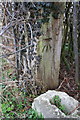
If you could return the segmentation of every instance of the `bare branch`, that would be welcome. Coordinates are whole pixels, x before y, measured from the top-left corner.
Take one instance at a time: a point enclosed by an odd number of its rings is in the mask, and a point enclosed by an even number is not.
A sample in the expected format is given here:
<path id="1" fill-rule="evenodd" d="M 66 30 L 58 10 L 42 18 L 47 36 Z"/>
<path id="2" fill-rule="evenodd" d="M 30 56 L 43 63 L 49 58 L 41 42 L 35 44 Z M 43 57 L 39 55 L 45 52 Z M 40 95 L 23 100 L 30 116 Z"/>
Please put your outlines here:
<path id="1" fill-rule="evenodd" d="M 19 52 L 32 46 L 33 45 L 29 45 L 21 49 L 16 51 L 17 52 L 13 52 L 9 54 L 1 55 L 0 58 L 4 58 L 8 56 L 12 55 Z"/>
<path id="2" fill-rule="evenodd" d="M 0 47 L 7 49 L 9 51 L 13 52 L 13 49 L 10 48 L 0 43 Z"/>
<path id="3" fill-rule="evenodd" d="M 20 20 L 13 21 L 7 25 L 1 30 L 0 35 L 1 36 L 10 28 L 17 24 L 20 24 L 21 22 L 24 23 L 26 21 L 23 19 L 18 19 Z"/>

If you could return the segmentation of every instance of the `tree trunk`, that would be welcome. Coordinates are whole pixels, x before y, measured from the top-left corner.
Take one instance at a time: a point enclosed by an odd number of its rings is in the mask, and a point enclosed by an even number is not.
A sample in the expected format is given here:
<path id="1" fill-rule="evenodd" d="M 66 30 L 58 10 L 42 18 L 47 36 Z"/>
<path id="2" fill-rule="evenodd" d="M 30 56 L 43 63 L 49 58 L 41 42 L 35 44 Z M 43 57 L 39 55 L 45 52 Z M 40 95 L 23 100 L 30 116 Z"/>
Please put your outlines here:
<path id="1" fill-rule="evenodd" d="M 78 85 L 80 81 L 79 80 L 79 67 L 78 54 L 78 47 L 77 34 L 77 11 L 76 4 L 78 3 L 74 2 L 73 5 L 73 39 L 74 49 L 74 53 L 75 67 L 75 81 Z"/>
<path id="2" fill-rule="evenodd" d="M 50 19 L 49 23 L 43 24 L 42 26 L 42 30 L 44 35 L 39 39 L 41 39 L 40 42 L 39 47 L 43 49 L 41 50 L 42 49 L 37 50 L 40 52 L 38 53 L 42 55 L 42 58 L 39 69 L 38 70 L 38 76 L 37 74 L 38 78 L 37 79 L 41 81 L 42 81 L 43 85 L 44 83 L 45 89 L 53 89 L 57 88 L 59 84 L 59 80 L 58 78 L 59 76 L 60 62 L 61 49 L 62 43 L 62 25 L 63 27 L 62 23 L 63 19 L 62 15 L 59 19 L 55 19 L 51 16 L 50 15 Z"/>

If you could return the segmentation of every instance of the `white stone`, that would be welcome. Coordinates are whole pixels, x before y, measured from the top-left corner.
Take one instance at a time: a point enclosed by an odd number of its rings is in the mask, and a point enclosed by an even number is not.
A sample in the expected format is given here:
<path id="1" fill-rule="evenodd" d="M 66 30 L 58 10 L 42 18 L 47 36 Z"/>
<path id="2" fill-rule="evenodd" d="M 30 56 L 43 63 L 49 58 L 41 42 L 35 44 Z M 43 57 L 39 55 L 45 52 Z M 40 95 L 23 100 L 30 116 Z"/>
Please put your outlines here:
<path id="1" fill-rule="evenodd" d="M 35 98 L 33 103 L 32 104 L 32 108 L 35 110 L 40 114 L 41 113 L 42 114 L 44 118 L 55 118 L 66 117 L 66 115 L 59 109 L 54 105 L 51 104 L 50 101 L 55 95 L 58 95 L 59 96 L 61 100 L 61 104 L 65 106 L 68 113 L 70 113 L 72 111 L 78 106 L 79 102 L 72 97 L 70 97 L 67 93 L 53 90 L 48 90 L 46 93 L 42 94 L 36 98 Z M 76 114 L 77 109 L 75 112 Z"/>

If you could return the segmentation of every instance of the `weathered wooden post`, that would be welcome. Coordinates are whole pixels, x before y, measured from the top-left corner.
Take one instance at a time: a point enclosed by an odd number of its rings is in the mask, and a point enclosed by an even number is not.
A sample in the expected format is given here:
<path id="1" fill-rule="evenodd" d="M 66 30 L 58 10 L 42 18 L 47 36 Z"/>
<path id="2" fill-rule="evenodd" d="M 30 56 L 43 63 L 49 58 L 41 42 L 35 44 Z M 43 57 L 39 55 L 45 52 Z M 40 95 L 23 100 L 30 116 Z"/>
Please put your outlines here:
<path id="1" fill-rule="evenodd" d="M 55 19 L 51 16 L 50 17 L 49 23 L 46 23 L 42 25 L 42 30 L 44 35 L 42 37 L 41 35 L 39 47 L 41 49 L 38 49 L 39 54 L 42 55 L 42 58 L 39 69 L 38 70 L 38 76 L 37 74 L 38 80 L 39 80 L 43 83 L 46 89 L 54 89 L 58 87 L 59 83 L 59 78 L 58 80 L 59 75 L 60 61 L 61 50 L 62 42 L 62 30 L 63 24 L 62 26 L 63 16 L 59 17 L 61 18 Z"/>

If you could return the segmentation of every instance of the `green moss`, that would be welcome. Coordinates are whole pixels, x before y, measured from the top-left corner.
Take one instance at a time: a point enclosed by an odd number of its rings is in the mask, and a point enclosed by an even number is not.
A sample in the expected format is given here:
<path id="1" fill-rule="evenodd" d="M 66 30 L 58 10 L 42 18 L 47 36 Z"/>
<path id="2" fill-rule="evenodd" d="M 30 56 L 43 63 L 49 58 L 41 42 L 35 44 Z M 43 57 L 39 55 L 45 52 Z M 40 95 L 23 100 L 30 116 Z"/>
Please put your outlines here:
<path id="1" fill-rule="evenodd" d="M 68 115 L 68 113 L 66 109 L 65 105 L 63 105 L 61 104 L 61 100 L 59 96 L 57 95 L 55 95 L 50 101 L 50 103 L 55 105 L 63 112 L 64 112 L 65 115 Z"/>

